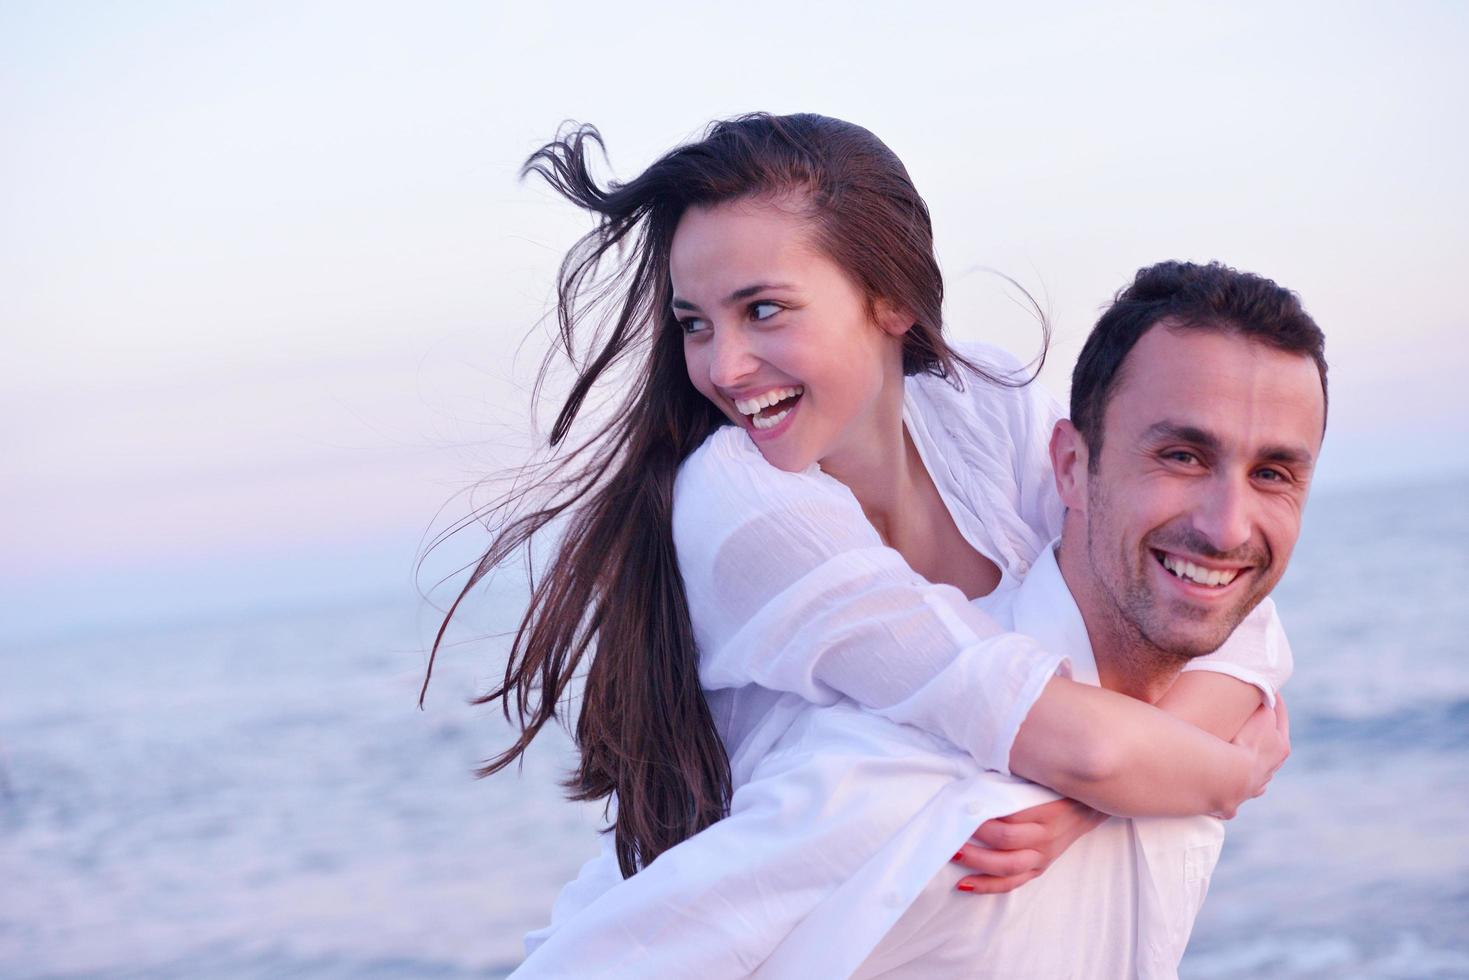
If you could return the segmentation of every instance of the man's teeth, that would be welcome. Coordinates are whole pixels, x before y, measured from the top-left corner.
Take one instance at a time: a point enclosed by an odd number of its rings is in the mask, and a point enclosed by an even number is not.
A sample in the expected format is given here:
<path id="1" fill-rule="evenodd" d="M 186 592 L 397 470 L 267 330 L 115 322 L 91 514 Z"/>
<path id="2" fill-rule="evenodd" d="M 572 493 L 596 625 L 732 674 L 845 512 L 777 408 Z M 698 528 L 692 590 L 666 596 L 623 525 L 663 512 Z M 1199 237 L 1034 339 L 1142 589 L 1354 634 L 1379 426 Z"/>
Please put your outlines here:
<path id="1" fill-rule="evenodd" d="M 754 398 L 735 401 L 735 406 L 740 413 L 751 417 L 763 409 L 786 399 L 800 395 L 803 391 L 803 387 L 798 386 L 774 389 Z"/>
<path id="2" fill-rule="evenodd" d="M 1175 576 L 1186 579 L 1205 586 L 1226 586 L 1238 576 L 1240 570 L 1210 570 L 1197 566 L 1186 560 L 1165 553 L 1162 557 L 1162 565 Z"/>

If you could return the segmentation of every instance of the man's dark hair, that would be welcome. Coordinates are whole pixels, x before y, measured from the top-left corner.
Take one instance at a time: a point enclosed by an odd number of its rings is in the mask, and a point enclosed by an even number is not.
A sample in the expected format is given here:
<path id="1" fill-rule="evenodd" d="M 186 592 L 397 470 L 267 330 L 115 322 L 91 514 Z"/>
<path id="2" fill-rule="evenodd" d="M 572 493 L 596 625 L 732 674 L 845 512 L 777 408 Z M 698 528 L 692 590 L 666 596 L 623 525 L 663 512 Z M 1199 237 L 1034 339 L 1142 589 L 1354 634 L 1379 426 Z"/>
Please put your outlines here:
<path id="1" fill-rule="evenodd" d="M 1095 469 L 1100 456 L 1105 410 L 1127 355 L 1147 331 L 1165 320 L 1170 328 L 1230 331 L 1280 350 L 1311 357 L 1319 370 L 1324 400 L 1328 387 L 1323 332 L 1304 310 L 1297 295 L 1266 278 L 1239 271 L 1215 262 L 1204 265 L 1168 260 L 1140 270 L 1131 284 L 1119 292 L 1086 340 L 1073 373 L 1070 400 L 1071 421 L 1088 445 L 1090 468 Z"/>

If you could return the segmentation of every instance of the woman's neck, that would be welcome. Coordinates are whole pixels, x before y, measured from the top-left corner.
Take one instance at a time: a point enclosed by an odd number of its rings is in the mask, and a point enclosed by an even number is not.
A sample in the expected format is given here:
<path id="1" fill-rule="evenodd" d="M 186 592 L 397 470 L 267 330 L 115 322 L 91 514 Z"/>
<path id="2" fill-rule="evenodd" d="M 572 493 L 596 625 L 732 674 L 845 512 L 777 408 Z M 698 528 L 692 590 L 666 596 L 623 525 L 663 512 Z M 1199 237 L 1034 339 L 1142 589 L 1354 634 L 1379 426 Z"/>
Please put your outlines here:
<path id="1" fill-rule="evenodd" d="M 897 548 L 905 525 L 915 514 L 914 503 L 922 497 L 924 488 L 932 483 L 903 421 L 901 381 L 895 396 L 884 398 L 869 425 L 840 453 L 821 461 L 822 470 L 848 487 L 856 498 L 866 516 L 886 544 Z"/>
<path id="2" fill-rule="evenodd" d="M 903 422 L 903 398 L 883 404 L 887 411 L 854 442 L 855 452 L 836 454 L 822 461 L 823 470 L 849 488 L 884 544 L 898 551 L 914 571 L 930 581 L 955 586 L 971 599 L 991 593 L 1003 577 L 1000 568 L 964 537 Z"/>

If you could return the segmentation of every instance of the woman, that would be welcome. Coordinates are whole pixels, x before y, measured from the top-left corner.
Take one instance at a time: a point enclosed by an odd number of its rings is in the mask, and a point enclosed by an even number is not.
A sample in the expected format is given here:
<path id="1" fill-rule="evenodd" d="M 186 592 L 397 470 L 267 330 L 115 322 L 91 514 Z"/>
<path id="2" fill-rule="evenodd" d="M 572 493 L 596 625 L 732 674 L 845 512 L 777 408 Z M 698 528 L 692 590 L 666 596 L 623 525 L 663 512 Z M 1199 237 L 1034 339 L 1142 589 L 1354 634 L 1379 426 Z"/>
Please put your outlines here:
<path id="1" fill-rule="evenodd" d="M 576 445 L 540 484 L 552 493 L 539 510 L 504 524 L 464 591 L 559 515 L 569 519 L 549 572 L 536 584 L 501 685 L 482 700 L 514 699 L 523 734 L 483 772 L 508 766 L 552 717 L 579 667 L 587 676 L 576 734 L 581 760 L 572 785 L 574 799 L 616 798 L 613 845 L 623 876 L 648 867 L 655 857 L 725 816 L 733 793 L 802 703 L 847 698 L 962 747 L 982 766 L 1023 776 L 1104 811 L 1130 815 L 1228 812 L 1261 789 L 1285 751 L 1266 719 L 1254 719 L 1235 745 L 1144 704 L 1059 677 L 1062 661 L 1022 636 L 1001 633 L 966 602 L 1019 574 L 1060 526 L 1041 443 L 1053 418 L 1042 397 L 1026 391 L 988 402 L 989 418 L 963 409 L 963 387 L 1019 385 L 1005 364 L 980 365 L 953 352 L 939 334 L 942 288 L 926 209 L 896 157 L 864 129 L 818 116 L 753 116 L 715 125 L 704 140 L 669 153 L 630 183 L 601 188 L 586 169 L 592 129 L 576 130 L 533 156 L 528 166 L 601 221 L 564 261 L 558 298 L 562 343 L 580 372 L 550 436 L 561 445 L 591 390 L 646 349 L 643 360 L 616 380 L 628 391 L 603 434 Z M 1234 705 L 1223 728 L 1237 730 L 1260 696 L 1224 675 L 1201 680 L 1188 697 Z M 972 467 L 973 493 L 930 472 L 962 457 Z M 923 409 L 904 418 L 905 376 L 927 376 Z M 581 328 L 605 310 L 604 331 L 579 347 Z M 600 266 L 615 248 L 630 253 L 604 277 Z M 1052 835 L 1063 848 L 1086 821 Z M 1255 651 L 1227 650 L 1223 658 L 1248 662 Z"/>

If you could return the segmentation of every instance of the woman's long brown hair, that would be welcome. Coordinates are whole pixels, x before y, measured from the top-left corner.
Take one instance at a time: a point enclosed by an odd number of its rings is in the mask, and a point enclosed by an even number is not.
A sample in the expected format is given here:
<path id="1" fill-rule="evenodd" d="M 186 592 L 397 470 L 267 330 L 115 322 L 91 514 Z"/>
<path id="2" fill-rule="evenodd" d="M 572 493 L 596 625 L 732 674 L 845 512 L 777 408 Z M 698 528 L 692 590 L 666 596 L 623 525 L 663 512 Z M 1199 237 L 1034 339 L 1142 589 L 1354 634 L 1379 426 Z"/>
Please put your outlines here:
<path id="1" fill-rule="evenodd" d="M 713 124 L 701 140 L 672 150 L 630 182 L 600 185 L 589 171 L 589 155 L 602 139 L 592 126 L 571 127 L 531 156 L 521 174 L 537 174 L 564 197 L 594 215 L 598 224 L 565 255 L 558 277 L 558 341 L 543 363 L 540 379 L 563 358 L 575 368 L 575 379 L 550 432 L 550 447 L 560 452 L 527 489 L 514 490 L 490 508 L 493 539 L 446 614 L 433 644 L 424 689 L 446 630 L 460 604 L 481 580 L 561 517 L 563 531 L 545 574 L 533 582 L 529 605 L 518 626 L 501 683 L 474 703 L 499 703 L 521 732 L 515 742 L 477 771 L 488 776 L 517 760 L 570 694 L 574 676 L 586 669 L 575 736 L 580 762 L 567 781 L 572 800 L 598 800 L 616 794 L 615 844 L 625 877 L 726 814 L 731 794 L 728 758 L 701 691 L 693 631 L 672 535 L 673 486 L 679 466 L 725 419 L 688 381 L 681 331 L 672 314 L 668 261 L 674 232 L 685 210 L 758 195 L 790 195 L 803 203 L 818 245 L 861 286 L 871 305 L 881 298 L 914 317 L 903 350 L 905 373 L 927 372 L 958 381 L 957 364 L 989 377 L 951 350 L 941 336 L 942 277 L 934 256 L 930 215 L 898 158 L 867 129 L 811 113 L 779 117 L 755 114 Z M 590 439 L 565 445 L 589 395 L 616 368 L 628 391 Z M 534 493 L 539 507 L 521 514 Z"/>

